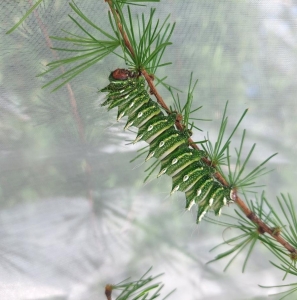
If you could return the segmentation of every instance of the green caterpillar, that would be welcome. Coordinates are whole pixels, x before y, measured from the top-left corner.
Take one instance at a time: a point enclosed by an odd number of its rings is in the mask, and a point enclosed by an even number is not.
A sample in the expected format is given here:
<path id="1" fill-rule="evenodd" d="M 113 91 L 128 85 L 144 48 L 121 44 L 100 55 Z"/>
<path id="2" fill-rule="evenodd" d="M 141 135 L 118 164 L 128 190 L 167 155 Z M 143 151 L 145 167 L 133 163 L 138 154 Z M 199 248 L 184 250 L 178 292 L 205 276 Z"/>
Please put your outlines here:
<path id="1" fill-rule="evenodd" d="M 186 199 L 186 209 L 190 210 L 194 204 L 198 204 L 198 210 L 196 222 L 199 223 L 205 214 L 209 209 L 213 209 L 216 215 L 220 215 L 222 207 L 232 201 L 232 190 L 216 181 L 213 176 L 215 169 L 204 164 L 202 160 L 205 155 L 204 151 L 191 149 L 188 144 L 189 134 L 186 130 L 183 132 L 177 130 L 175 126 L 176 114 L 172 113 L 167 116 L 164 115 L 157 103 L 152 100 L 146 90 L 145 86 L 145 82 L 143 77 L 128 70 L 122 69 L 117 69 L 110 74 L 109 78 L 110 84 L 101 90 L 101 92 L 108 92 L 107 99 L 100 105 L 108 106 L 108 110 L 118 107 L 117 121 L 127 115 L 128 119 L 124 128 L 125 130 L 132 126 L 139 128 L 138 133 L 133 143 L 143 140 L 149 144 L 149 152 L 145 160 L 155 157 L 160 160 L 161 168 L 157 177 L 166 174 L 172 177 L 172 189 L 170 195 L 177 191 L 181 191 L 185 193 Z"/>

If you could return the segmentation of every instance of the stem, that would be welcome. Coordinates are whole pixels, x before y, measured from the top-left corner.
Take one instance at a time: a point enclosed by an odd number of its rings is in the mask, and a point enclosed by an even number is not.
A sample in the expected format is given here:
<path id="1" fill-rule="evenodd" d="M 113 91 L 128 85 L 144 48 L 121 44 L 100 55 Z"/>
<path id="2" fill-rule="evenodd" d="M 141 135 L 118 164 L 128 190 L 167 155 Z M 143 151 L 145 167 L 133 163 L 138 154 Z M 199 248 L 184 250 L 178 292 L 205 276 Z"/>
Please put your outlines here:
<path id="1" fill-rule="evenodd" d="M 297 249 L 296 249 L 277 233 L 258 217 L 255 213 L 251 211 L 245 203 L 237 194 L 236 190 L 234 188 L 233 193 L 233 200 L 246 216 L 249 219 L 254 223 L 258 225 L 258 231 L 262 234 L 266 233 L 270 235 L 291 253 L 297 253 Z M 125 32 L 124 31 L 118 14 L 115 10 L 112 5 L 112 0 L 105 0 L 109 5 L 111 11 L 116 21 L 119 30 L 121 34 L 125 44 L 127 48 L 130 52 L 132 56 L 136 56 L 129 40 Z M 170 113 L 170 110 L 157 90 L 155 86 L 151 77 L 145 69 L 142 69 L 141 72 L 145 78 L 150 88 L 150 92 L 155 96 L 158 102 L 166 112 Z M 226 187 L 230 186 L 229 185 L 220 173 L 216 172 L 214 176 L 220 183 Z M 190 137 L 189 140 L 189 145 L 194 149 L 200 150 L 199 148 Z M 181 122 L 178 119 L 175 123 L 178 130 L 182 131 L 184 129 Z M 206 164 L 211 165 L 211 161 L 206 158 L 202 159 Z"/>
<path id="2" fill-rule="evenodd" d="M 242 211 L 247 217 L 249 219 L 254 223 L 258 225 L 258 229 L 260 233 L 265 233 L 265 232 L 272 236 L 275 240 L 285 247 L 290 253 L 297 253 L 297 250 L 283 238 L 282 238 L 280 234 L 276 232 L 264 222 L 253 212 L 249 209 L 243 200 L 236 195 L 235 203 L 240 207 Z"/>
<path id="3" fill-rule="evenodd" d="M 107 2 L 114 17 L 119 30 L 121 34 L 125 44 L 127 48 L 133 57 L 135 57 L 135 54 L 132 46 L 124 30 L 123 29 L 119 15 L 112 5 L 112 0 L 104 0 Z M 153 80 L 149 75 L 149 73 L 144 69 L 142 69 L 141 72 L 142 74 L 145 78 L 150 88 L 151 93 L 155 96 L 158 102 L 163 108 L 166 112 L 170 113 L 170 110 L 166 104 L 161 96 L 156 89 L 155 84 L 154 86 Z"/>
<path id="4" fill-rule="evenodd" d="M 112 4 L 112 0 L 106 0 L 104 1 L 109 3 L 108 4 L 116 22 L 119 30 L 122 36 L 126 46 L 129 50 L 132 56 L 134 57 L 135 55 L 134 51 L 128 38 L 125 32 L 121 23 L 119 15 L 115 9 L 113 8 Z"/>
<path id="5" fill-rule="evenodd" d="M 107 298 L 107 300 L 112 300 L 111 296 L 112 294 L 112 287 L 113 289 L 112 285 L 108 284 L 105 286 L 105 294 Z"/>
<path id="6" fill-rule="evenodd" d="M 155 96 L 158 102 L 167 113 L 170 113 L 170 110 L 159 93 L 158 92 L 153 82 L 153 80 L 146 70 L 144 69 L 142 69 L 141 72 L 142 74 L 145 78 L 150 88 L 150 92 Z"/>

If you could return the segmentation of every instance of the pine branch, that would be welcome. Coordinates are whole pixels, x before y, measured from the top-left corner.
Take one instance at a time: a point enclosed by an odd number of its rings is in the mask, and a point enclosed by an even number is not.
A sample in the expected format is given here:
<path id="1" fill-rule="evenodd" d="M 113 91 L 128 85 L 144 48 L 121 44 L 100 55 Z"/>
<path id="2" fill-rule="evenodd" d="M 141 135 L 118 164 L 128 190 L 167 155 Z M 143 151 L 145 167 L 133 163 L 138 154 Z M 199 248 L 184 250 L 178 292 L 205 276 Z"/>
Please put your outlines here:
<path id="1" fill-rule="evenodd" d="M 59 87 L 66 83 L 69 94 L 73 117 L 77 125 L 81 142 L 85 144 L 85 136 L 84 127 L 78 111 L 76 101 L 70 85 L 68 81 L 91 65 L 98 61 L 108 54 L 113 53 L 115 48 L 120 44 L 124 50 L 124 56 L 139 64 L 135 64 L 137 71 L 143 75 L 150 89 L 150 93 L 154 95 L 160 105 L 168 114 L 172 114 L 172 109 L 168 107 L 159 93 L 154 82 L 154 77 L 150 71 L 167 64 L 160 65 L 160 59 L 167 45 L 171 45 L 168 40 L 173 30 L 174 26 L 170 30 L 169 25 L 165 28 L 165 33 L 160 39 L 158 34 L 165 25 L 165 21 L 161 26 L 161 29 L 156 33 L 159 21 L 154 29 L 153 38 L 149 36 L 152 40 L 157 39 L 156 49 L 151 53 L 147 46 L 147 42 L 144 37 L 147 32 L 151 35 L 152 17 L 155 10 L 151 10 L 150 18 L 147 28 L 143 28 L 142 36 L 138 46 L 135 39 L 131 13 L 128 7 L 128 12 L 129 22 L 126 24 L 121 8 L 126 4 L 138 4 L 142 2 L 156 2 L 153 0 L 149 1 L 131 0 L 116 1 L 114 0 L 105 0 L 108 4 L 115 23 L 110 22 L 116 38 L 103 31 L 88 20 L 82 13 L 75 4 L 71 4 L 72 9 L 85 21 L 112 40 L 108 41 L 97 40 L 92 36 L 73 18 L 74 23 L 88 36 L 89 40 L 79 36 L 72 35 L 71 38 L 61 39 L 60 40 L 72 42 L 86 46 L 85 50 L 79 51 L 90 51 L 89 54 L 85 54 L 64 60 L 59 60 L 56 50 L 65 51 L 78 51 L 73 49 L 59 48 L 54 48 L 47 33 L 46 29 L 39 18 L 37 12 L 34 12 L 49 47 L 52 49 L 53 55 L 57 61 L 50 64 L 51 69 L 60 68 L 62 75 L 47 84 L 48 85 L 67 74 L 67 80 L 58 86 Z M 226 109 L 225 109 L 217 142 L 214 147 L 210 147 L 214 155 L 208 158 L 203 158 L 203 162 L 209 166 L 215 167 L 217 171 L 214 175 L 215 179 L 226 187 L 232 187 L 232 194 L 231 198 L 244 214 L 246 218 L 256 225 L 256 229 L 253 236 L 248 237 L 238 247 L 245 247 L 250 241 L 254 241 L 249 251 L 253 248 L 254 243 L 257 239 L 263 242 L 263 238 L 265 233 L 271 236 L 272 239 L 284 247 L 290 253 L 289 257 L 295 262 L 297 255 L 297 250 L 293 245 L 292 240 L 284 233 L 285 239 L 281 234 L 281 230 L 271 227 L 267 221 L 261 217 L 261 213 L 250 208 L 238 195 L 238 187 L 246 185 L 250 185 L 256 176 L 263 172 L 262 167 L 273 155 L 267 159 L 244 178 L 240 179 L 241 175 L 250 156 L 254 149 L 254 145 L 242 166 L 236 164 L 236 169 L 233 175 L 229 175 L 229 183 L 224 175 L 220 167 L 222 160 L 227 159 L 230 167 L 229 154 L 229 145 L 232 137 L 237 128 L 247 111 L 244 112 L 239 121 L 225 143 L 222 142 L 227 122 Z M 183 109 L 179 105 L 175 124 L 176 128 L 181 131 L 188 129 L 189 119 L 188 113 L 192 110 L 187 110 L 191 105 L 190 97 L 186 113 L 183 115 Z M 70 63 L 88 57 L 96 52 L 94 47 L 97 42 L 100 46 L 101 55 L 91 59 L 87 63 L 83 63 L 66 72 L 63 67 L 63 64 Z M 189 137 L 188 142 L 193 149 L 200 150 L 196 143 Z M 149 176 L 154 170 L 156 166 L 153 165 L 146 170 L 149 171 Z M 241 152 L 244 137 L 243 133 L 242 143 L 238 152 L 238 163 Z M 28 12 L 25 17 L 42 1 L 39 0 Z M 111 297 L 111 291 L 107 285 L 107 298 Z M 86 169 L 86 173 L 90 174 L 90 165 Z M 141 27 L 138 22 L 139 34 L 141 36 Z M 145 27 L 144 18 L 142 20 L 142 27 Z M 126 60 L 127 64 L 131 63 L 131 60 Z M 188 94 L 192 93 L 190 86 Z M 141 50 L 144 54 L 139 56 Z M 285 271 L 285 266 L 280 268 Z M 227 157 L 224 155 L 227 150 Z M 58 36 L 54 39 L 59 40 Z M 277 246 L 275 249 L 280 250 Z M 15 29 L 13 27 L 10 32 Z M 148 64 L 152 61 L 152 65 Z"/>
<path id="2" fill-rule="evenodd" d="M 116 22 L 118 29 L 119 30 L 124 41 L 124 43 L 129 51 L 132 57 L 135 57 L 135 54 L 133 48 L 127 35 L 123 28 L 123 26 L 121 22 L 120 17 L 113 5 L 113 1 L 111 0 L 107 0 L 108 4 Z M 142 69 L 141 72 L 145 78 L 150 88 L 150 92 L 155 96 L 158 102 L 166 112 L 170 112 L 170 110 L 159 93 L 158 92 L 153 82 L 152 78 L 149 74 L 146 69 Z"/>
<path id="3" fill-rule="evenodd" d="M 249 208 L 243 200 L 238 196 L 236 187 L 232 191 L 232 199 L 234 202 L 241 210 L 246 216 L 251 221 L 258 226 L 258 231 L 261 235 L 267 233 L 291 253 L 297 254 L 297 250 L 289 243 L 277 233 L 263 221 L 253 212 Z M 119 13 L 115 8 L 114 1 L 112 0 L 106 0 L 115 19 L 119 31 L 123 39 L 125 45 L 133 58 L 136 56 L 131 43 L 123 27 Z M 170 113 L 171 111 L 164 101 L 162 97 L 158 92 L 154 84 L 152 76 L 150 76 L 148 71 L 144 67 L 140 71 L 145 78 L 150 88 L 150 92 L 155 96 L 158 102 L 166 112 Z M 231 186 L 220 172 L 216 172 L 214 176 L 220 183 L 227 187 Z M 183 131 L 184 129 L 182 122 L 182 116 L 179 115 L 176 120 L 175 124 L 178 130 Z M 193 149 L 200 150 L 196 143 L 189 137 L 189 144 Z M 213 162 L 205 157 L 203 160 L 206 165 L 212 166 Z M 232 134 L 234 133 L 237 128 L 236 127 Z"/>
<path id="4" fill-rule="evenodd" d="M 164 274 L 160 274 L 154 277 L 152 276 L 147 276 L 149 272 L 153 269 L 151 267 L 141 278 L 135 281 L 128 281 L 129 278 L 115 285 L 109 284 L 105 285 L 105 294 L 108 300 L 112 300 L 112 290 L 119 290 L 121 291 L 120 295 L 115 299 L 118 300 L 139 299 L 146 300 L 152 300 L 157 298 L 160 296 L 160 292 L 164 286 L 161 282 L 153 283 L 154 280 Z M 174 289 L 162 299 L 164 300 L 170 296 L 174 291 Z"/>
<path id="5" fill-rule="evenodd" d="M 291 253 L 297 254 L 297 250 L 280 235 L 279 232 L 276 232 L 275 229 L 270 227 L 258 217 L 255 213 L 251 211 L 243 200 L 236 195 L 235 203 L 240 207 L 242 211 L 246 216 L 249 219 L 254 223 L 258 225 L 258 229 L 259 233 L 263 234 L 266 233 L 268 234 L 272 237 L 285 248 Z"/>
<path id="6" fill-rule="evenodd" d="M 170 44 L 168 40 L 174 27 L 170 28 L 163 23 L 154 38 L 158 40 L 156 49 L 151 53 L 146 44 L 141 38 L 139 48 L 135 48 L 136 43 L 134 38 L 133 25 L 129 8 L 128 9 L 131 32 L 127 29 L 127 25 L 123 22 L 121 8 L 126 4 L 138 5 L 142 2 L 157 2 L 158 0 L 145 1 L 137 0 L 105 0 L 108 4 L 116 25 L 113 28 L 116 38 L 97 28 L 102 33 L 111 38 L 112 42 L 97 40 L 72 17 L 72 21 L 90 38 L 89 40 L 72 34 L 71 38 L 63 38 L 53 37 L 53 39 L 71 42 L 85 46 L 85 50 L 81 50 L 62 48 L 54 48 L 51 41 L 46 28 L 39 17 L 38 12 L 34 10 L 43 0 L 37 0 L 34 5 L 29 1 L 32 7 L 20 21 L 6 33 L 10 33 L 18 27 L 25 19 L 33 11 L 48 46 L 57 61 L 50 64 L 51 70 L 59 68 L 62 74 L 50 83 L 62 78 L 66 75 L 71 75 L 59 87 L 66 83 L 69 97 L 72 116 L 79 134 L 79 139 L 82 144 L 86 144 L 86 135 L 83 121 L 80 115 L 75 97 L 68 81 L 81 72 L 110 53 L 114 53 L 114 49 L 120 45 L 125 48 L 124 57 L 129 51 L 129 57 L 139 61 L 138 52 L 145 52 L 143 66 L 139 65 L 138 71 L 142 74 L 150 88 L 150 93 L 154 95 L 162 108 L 170 115 L 174 112 L 167 105 L 158 91 L 154 82 L 154 70 L 158 67 L 166 65 L 168 63 L 160 64 L 159 53 L 163 54 L 166 46 Z M 277 200 L 289 225 L 284 225 L 278 216 L 273 211 L 268 201 L 264 200 L 271 211 L 266 216 L 262 211 L 263 207 L 256 207 L 241 199 L 238 195 L 238 188 L 250 185 L 254 178 L 263 172 L 263 166 L 273 155 L 267 159 L 246 176 L 240 179 L 254 147 L 252 147 L 244 163 L 240 166 L 240 155 L 243 148 L 244 131 L 240 148 L 237 152 L 237 160 L 234 173 L 227 180 L 220 167 L 222 160 L 227 160 L 230 172 L 229 147 L 232 137 L 247 110 L 243 114 L 226 142 L 222 143 L 224 131 L 227 123 L 226 108 L 223 115 L 219 134 L 216 145 L 212 148 L 214 155 L 203 159 L 205 164 L 216 168 L 217 172 L 213 175 L 224 187 L 233 187 L 231 197 L 246 217 L 241 219 L 236 228 L 240 229 L 245 233 L 226 242 L 240 242 L 230 250 L 218 255 L 213 261 L 217 260 L 248 247 L 248 253 L 243 266 L 243 271 L 257 240 L 263 244 L 280 260 L 281 264 L 271 263 L 276 267 L 285 272 L 284 278 L 289 274 L 297 275 L 296 263 L 297 259 L 296 238 L 296 230 L 297 220 L 291 198 L 289 202 L 282 194 L 282 199 Z M 106 286 L 105 293 L 107 299 L 111 300 L 112 290 L 117 289 L 123 291 L 117 299 L 122 300 L 132 296 L 136 299 L 152 299 L 157 298 L 162 287 L 158 284 L 145 286 L 157 277 L 144 278 L 145 274 L 140 280 L 132 282 Z M 177 106 L 178 114 L 175 121 L 176 128 L 181 131 L 188 129 L 191 103 L 191 94 L 193 90 L 189 87 L 188 95 L 190 95 L 189 101 L 184 108 Z M 62 64 L 74 62 L 96 53 L 95 43 L 101 44 L 101 55 L 66 72 Z M 83 51 L 82 55 L 60 61 L 56 51 Z M 158 34 L 162 29 L 164 25 L 168 34 L 167 39 L 159 38 Z M 91 173 L 91 167 L 86 158 L 85 173 L 89 180 Z M 157 162 L 146 169 L 149 173 L 146 180 L 159 164 Z M 188 142 L 193 149 L 200 150 L 196 143 L 189 137 Z M 83 17 L 83 15 L 75 4 L 70 4 L 72 8 L 79 16 Z M 248 231 L 241 223 L 243 219 L 251 226 Z M 294 287 L 286 295 L 296 291 L 295 285 L 283 285 Z M 88 188 L 88 198 L 92 200 L 92 192 Z M 154 10 L 151 10 L 149 25 L 150 27 Z M 83 18 L 89 25 L 94 26 L 94 24 Z M 139 34 L 141 36 L 141 27 L 138 22 Z M 122 37 L 122 41 L 118 43 L 117 37 Z M 227 268 L 238 253 L 228 263 Z M 271 216 L 275 218 L 277 222 L 273 222 Z M 151 67 L 147 65 L 154 60 Z M 155 291 L 153 295 L 149 296 L 151 291 Z M 147 28 L 142 32 L 145 34 Z"/>
<path id="7" fill-rule="evenodd" d="M 10 34 L 11 33 L 19 27 L 28 17 L 41 3 L 44 0 L 39 0 L 33 5 L 29 0 L 31 7 L 21 19 L 10 29 L 6 32 L 6 34 Z"/>

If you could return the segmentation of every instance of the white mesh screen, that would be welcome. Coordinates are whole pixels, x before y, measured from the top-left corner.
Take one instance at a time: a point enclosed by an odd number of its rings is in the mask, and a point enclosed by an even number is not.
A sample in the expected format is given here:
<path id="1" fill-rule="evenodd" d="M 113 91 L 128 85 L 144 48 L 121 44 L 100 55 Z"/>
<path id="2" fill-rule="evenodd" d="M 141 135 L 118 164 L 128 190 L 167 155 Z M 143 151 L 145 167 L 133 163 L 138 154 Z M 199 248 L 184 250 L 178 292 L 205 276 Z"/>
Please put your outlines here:
<path id="1" fill-rule="evenodd" d="M 170 178 L 162 178 L 143 185 L 145 165 L 140 160 L 130 165 L 129 160 L 135 157 L 138 147 L 127 144 L 134 134 L 123 132 L 123 123 L 115 123 L 115 111 L 108 113 L 99 105 L 105 96 L 97 90 L 107 85 L 110 71 L 125 66 L 120 59 L 110 56 L 85 71 L 56 92 L 51 92 L 55 85 L 42 89 L 43 85 L 61 74 L 62 70 L 58 69 L 41 77 L 36 76 L 46 70 L 46 64 L 70 55 L 50 48 L 62 46 L 60 42 L 51 40 L 49 36 L 67 36 L 63 30 L 79 35 L 84 35 L 68 16 L 77 17 L 65 0 L 45 0 L 26 20 L 19 28 L 9 35 L 5 34 L 30 8 L 35 1 L 0 1 L 0 199 L 1 241 L 0 299 L 104 299 L 104 286 L 108 283 L 117 283 L 128 277 L 138 278 L 153 265 L 153 274 L 166 273 L 161 279 L 165 284 L 165 291 L 178 290 L 168 299 L 263 299 L 274 290 L 259 289 L 258 284 L 271 285 L 281 284 L 282 275 L 269 264 L 270 254 L 259 244 L 252 256 L 245 274 L 240 274 L 244 256 L 239 256 L 227 273 L 222 273 L 227 261 L 204 265 L 218 253 L 208 250 L 233 234 L 207 223 L 195 225 L 196 211 L 184 213 L 184 193 L 168 198 L 171 185 Z M 225 104 L 229 100 L 228 110 L 230 131 L 247 107 L 249 111 L 240 129 L 248 129 L 246 150 L 256 141 L 257 145 L 252 161 L 257 164 L 276 151 L 280 153 L 268 164 L 275 171 L 259 179 L 259 184 L 266 184 L 265 190 L 272 204 L 280 192 L 295 194 L 296 136 L 297 54 L 297 1 L 272 0 L 250 1 L 227 0 L 223 1 L 203 0 L 197 1 L 164 0 L 152 6 L 157 8 L 156 16 L 163 20 L 170 13 L 170 22 L 177 22 L 170 46 L 164 57 L 164 61 L 172 61 L 172 65 L 161 69 L 157 74 L 160 78 L 168 76 L 167 83 L 186 91 L 191 72 L 194 79 L 199 79 L 195 94 L 195 107 L 203 105 L 203 110 L 197 112 L 197 118 L 211 119 L 215 122 L 196 122 L 204 132 L 194 131 L 194 140 L 203 140 L 208 131 L 214 141 Z M 108 9 L 105 1 L 76 1 L 81 10 L 97 25 L 111 33 L 107 15 Z M 168 104 L 172 104 L 172 98 L 162 87 L 160 91 Z M 240 132 L 234 139 L 234 148 L 239 146 Z M 233 214 L 233 206 L 224 209 L 225 213 Z M 134 11 L 149 12 L 143 8 L 134 8 Z"/>

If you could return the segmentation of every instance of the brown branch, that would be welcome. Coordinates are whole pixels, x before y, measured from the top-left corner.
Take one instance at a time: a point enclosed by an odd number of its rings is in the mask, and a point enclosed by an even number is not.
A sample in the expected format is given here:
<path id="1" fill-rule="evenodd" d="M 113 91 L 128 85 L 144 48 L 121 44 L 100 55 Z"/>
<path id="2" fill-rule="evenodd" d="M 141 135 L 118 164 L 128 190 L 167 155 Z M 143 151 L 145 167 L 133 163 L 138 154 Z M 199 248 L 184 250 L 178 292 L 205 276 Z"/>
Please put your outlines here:
<path id="1" fill-rule="evenodd" d="M 145 69 L 142 69 L 141 72 L 142 74 L 145 78 L 150 88 L 150 92 L 155 96 L 158 102 L 162 107 L 165 111 L 169 113 L 170 111 L 170 110 L 159 93 L 158 92 L 153 82 L 153 80 L 152 78 Z"/>
<path id="2" fill-rule="evenodd" d="M 108 4 L 113 15 L 116 21 L 117 25 L 122 37 L 124 42 L 132 57 L 136 57 L 132 46 L 124 30 L 118 13 L 114 8 L 111 0 L 105 0 Z M 145 69 L 142 69 L 141 72 L 142 74 L 145 78 L 150 88 L 151 93 L 155 96 L 158 102 L 163 108 L 166 112 L 170 112 L 170 110 L 167 106 L 163 99 L 156 89 L 155 85 L 153 84 L 153 80 Z"/>
<path id="3" fill-rule="evenodd" d="M 246 204 L 242 199 L 238 197 L 236 189 L 232 189 L 232 199 L 240 208 L 247 218 L 251 220 L 254 224 L 258 225 L 258 232 L 262 234 L 266 233 L 270 235 L 291 253 L 293 254 L 297 254 L 297 250 L 283 238 L 281 237 L 280 233 L 271 228 L 250 210 Z M 150 92 L 155 96 L 158 102 L 166 112 L 170 113 L 170 110 L 157 90 L 153 82 L 153 79 L 145 69 L 142 69 L 141 72 L 145 78 L 150 88 Z M 118 28 L 123 38 L 125 44 L 127 48 L 130 52 L 133 57 L 135 57 L 135 53 L 127 36 L 123 29 L 120 18 L 118 14 L 112 6 L 112 0 L 104 0 L 108 3 L 117 23 Z M 226 187 L 230 186 L 229 184 L 219 172 L 214 173 L 215 178 Z M 178 119 L 175 123 L 178 130 L 183 131 L 184 129 L 182 122 Z M 199 148 L 190 137 L 188 141 L 191 148 L 199 150 Z M 212 165 L 212 162 L 206 158 L 202 160 L 208 165 Z"/>
<path id="4" fill-rule="evenodd" d="M 125 44 L 128 49 L 133 57 L 135 57 L 135 54 L 132 46 L 124 30 L 121 22 L 120 17 L 118 13 L 114 8 L 112 4 L 112 0 L 106 0 L 104 1 L 109 3 L 108 4 L 116 22 L 119 30 L 123 38 Z"/>
<path id="5" fill-rule="evenodd" d="M 240 207 L 242 211 L 247 217 L 249 219 L 254 223 L 258 225 L 258 231 L 261 233 L 266 233 L 270 235 L 278 242 L 286 248 L 289 252 L 293 254 L 297 254 L 297 250 L 283 238 L 281 236 L 278 231 L 276 231 L 272 228 L 270 227 L 258 217 L 255 213 L 250 210 L 242 199 L 240 199 L 236 194 L 235 199 L 235 203 Z"/>
<path id="6" fill-rule="evenodd" d="M 105 286 L 105 294 L 107 298 L 107 300 L 112 300 L 111 296 L 112 294 L 112 289 L 113 289 L 112 285 L 108 284 Z"/>

